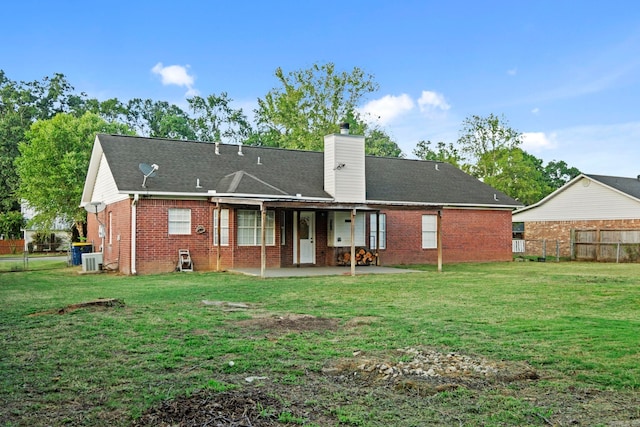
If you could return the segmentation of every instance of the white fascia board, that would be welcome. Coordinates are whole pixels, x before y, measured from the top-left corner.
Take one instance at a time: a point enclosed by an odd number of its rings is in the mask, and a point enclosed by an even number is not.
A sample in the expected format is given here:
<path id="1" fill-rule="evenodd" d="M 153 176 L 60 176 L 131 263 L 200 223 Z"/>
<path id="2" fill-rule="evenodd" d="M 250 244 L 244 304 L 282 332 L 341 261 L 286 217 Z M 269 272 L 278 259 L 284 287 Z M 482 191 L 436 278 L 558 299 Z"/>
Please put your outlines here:
<path id="1" fill-rule="evenodd" d="M 316 201 L 330 202 L 334 199 L 327 198 L 298 196 L 276 195 L 269 195 L 259 196 L 255 194 L 226 193 L 202 192 L 173 192 L 151 191 L 120 191 L 119 194 L 123 194 L 145 196 L 169 197 L 182 198 L 215 198 L 238 199 L 249 200 L 272 201 L 284 200 L 293 201 Z"/>
<path id="2" fill-rule="evenodd" d="M 96 181 L 99 168 L 103 154 L 103 150 L 100 143 L 97 134 L 96 136 L 93 147 L 87 174 L 79 207 L 83 207 L 92 201 L 91 199 L 93 190 L 95 186 Z"/>
<path id="3" fill-rule="evenodd" d="M 482 208 L 505 209 L 512 210 L 518 207 L 518 205 L 509 205 L 487 204 L 476 204 L 454 203 L 415 202 L 391 201 L 387 201 L 367 200 L 366 204 L 376 204 L 394 206 L 392 205 L 403 206 L 414 206 L 418 207 L 422 206 L 427 207 L 461 208 Z"/>

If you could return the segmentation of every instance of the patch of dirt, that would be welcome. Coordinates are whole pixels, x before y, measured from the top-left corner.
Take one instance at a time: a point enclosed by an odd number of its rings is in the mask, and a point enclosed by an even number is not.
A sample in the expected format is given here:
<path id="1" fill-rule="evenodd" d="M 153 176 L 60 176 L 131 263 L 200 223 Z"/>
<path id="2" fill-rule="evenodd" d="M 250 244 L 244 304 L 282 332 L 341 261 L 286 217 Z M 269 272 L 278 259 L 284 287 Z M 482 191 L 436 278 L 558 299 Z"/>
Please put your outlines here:
<path id="1" fill-rule="evenodd" d="M 279 316 L 257 317 L 237 322 L 241 327 L 251 330 L 269 330 L 277 332 L 294 332 L 313 331 L 336 330 L 338 327 L 338 319 L 321 318 L 309 315 L 289 314 L 290 315 Z"/>
<path id="2" fill-rule="evenodd" d="M 74 304 L 69 305 L 65 307 L 58 309 L 49 310 L 41 312 L 35 313 L 29 315 L 30 317 L 37 316 L 55 314 L 64 314 L 83 308 L 120 308 L 125 306 L 125 302 L 119 299 L 109 298 L 99 298 L 101 299 Z"/>

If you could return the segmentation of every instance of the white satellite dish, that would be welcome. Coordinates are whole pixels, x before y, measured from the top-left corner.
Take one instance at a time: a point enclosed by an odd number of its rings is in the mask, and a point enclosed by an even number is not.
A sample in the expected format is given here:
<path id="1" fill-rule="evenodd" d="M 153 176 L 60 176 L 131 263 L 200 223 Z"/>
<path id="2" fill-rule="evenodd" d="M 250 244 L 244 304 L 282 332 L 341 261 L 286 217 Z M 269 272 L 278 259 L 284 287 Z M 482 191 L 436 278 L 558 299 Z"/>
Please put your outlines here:
<path id="1" fill-rule="evenodd" d="M 142 187 L 146 189 L 146 182 L 147 178 L 156 176 L 156 172 L 159 168 L 158 164 L 154 164 L 150 165 L 146 163 L 139 163 L 139 168 L 143 175 L 143 180 Z"/>
<path id="2" fill-rule="evenodd" d="M 90 202 L 84 206 L 85 210 L 89 213 L 93 213 L 97 215 L 97 213 L 101 212 L 106 208 L 106 204 L 103 202 Z"/>

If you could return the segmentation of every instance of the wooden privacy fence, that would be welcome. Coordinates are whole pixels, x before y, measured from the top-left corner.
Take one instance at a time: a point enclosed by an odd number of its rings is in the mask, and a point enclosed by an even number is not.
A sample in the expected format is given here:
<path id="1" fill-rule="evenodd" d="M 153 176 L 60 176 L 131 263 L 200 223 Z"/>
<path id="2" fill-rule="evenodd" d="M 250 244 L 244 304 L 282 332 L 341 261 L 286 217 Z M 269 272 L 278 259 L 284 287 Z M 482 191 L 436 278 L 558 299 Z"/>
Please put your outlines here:
<path id="1" fill-rule="evenodd" d="M 600 229 L 580 230 L 575 229 L 571 233 L 571 241 L 572 259 L 581 260 L 616 262 L 636 262 L 640 260 L 640 230 L 598 230 Z"/>
<path id="2" fill-rule="evenodd" d="M 0 240 L 0 255 L 17 254 L 22 254 L 24 247 L 24 239 L 9 239 L 7 240 Z"/>

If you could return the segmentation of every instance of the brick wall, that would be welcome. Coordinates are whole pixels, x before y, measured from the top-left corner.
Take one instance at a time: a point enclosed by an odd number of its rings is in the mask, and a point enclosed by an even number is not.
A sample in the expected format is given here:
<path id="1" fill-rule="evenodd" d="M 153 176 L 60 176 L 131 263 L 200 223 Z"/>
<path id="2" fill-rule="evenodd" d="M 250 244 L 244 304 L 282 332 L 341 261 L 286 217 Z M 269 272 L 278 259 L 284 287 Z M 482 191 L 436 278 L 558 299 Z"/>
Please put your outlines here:
<path id="1" fill-rule="evenodd" d="M 138 204 L 137 212 L 136 265 L 138 274 L 167 272 L 174 271 L 178 264 L 178 250 L 188 249 L 196 271 L 210 271 L 217 269 L 218 246 L 214 244 L 214 226 L 213 222 L 215 206 L 206 200 L 194 201 L 185 200 L 181 201 L 169 200 L 141 199 Z M 224 206 L 229 210 L 229 245 L 220 245 L 220 270 L 248 267 L 261 267 L 261 246 L 238 246 L 236 231 L 237 217 L 236 209 Z M 168 230 L 168 212 L 170 208 L 191 209 L 191 235 L 169 235 Z M 276 210 L 275 221 L 275 245 L 266 246 L 266 268 L 276 268 L 281 266 L 282 248 L 280 244 L 280 213 Z M 195 230 L 201 224 L 204 228 L 204 233 L 196 233 Z"/>
<path id="2" fill-rule="evenodd" d="M 443 263 L 470 262 L 507 261 L 512 260 L 511 245 L 511 211 L 456 209 L 444 209 L 442 213 Z M 437 214 L 437 211 L 407 210 L 398 210 L 394 211 L 385 211 L 387 232 L 386 249 L 379 251 L 381 265 L 432 263 L 437 263 L 437 249 L 422 249 L 422 215 Z"/>
<path id="3" fill-rule="evenodd" d="M 138 274 L 174 271 L 178 264 L 178 254 L 180 249 L 186 249 L 190 251 L 190 255 L 196 270 L 210 270 L 212 242 L 212 205 L 205 200 L 172 200 L 140 199 L 137 206 L 136 245 L 136 267 Z M 191 223 L 190 234 L 184 235 L 176 235 L 168 233 L 169 208 L 191 209 Z M 200 234 L 195 231 L 200 224 L 205 228 L 205 232 Z"/>
<path id="4" fill-rule="evenodd" d="M 103 256 L 103 265 L 105 269 L 112 270 L 116 270 L 125 274 L 130 274 L 131 260 L 131 200 L 128 199 L 108 205 L 102 212 L 98 213 L 97 218 L 95 214 L 87 214 L 87 241 L 93 244 L 93 249 L 96 253 L 101 251 L 102 239 L 99 235 L 98 230 L 100 221 L 105 227 L 105 232 Z"/>
<path id="5" fill-rule="evenodd" d="M 216 206 L 205 200 L 172 200 L 140 199 L 137 204 L 136 247 L 136 271 L 140 274 L 170 272 L 177 268 L 179 249 L 189 249 L 196 271 L 216 270 L 217 266 L 218 247 L 213 245 L 214 238 L 213 215 Z M 481 261 L 505 261 L 511 259 L 511 211 L 447 209 L 442 211 L 443 262 L 447 263 Z M 438 214 L 432 210 L 386 210 L 387 249 L 380 251 L 381 265 L 424 263 L 437 263 L 437 249 L 422 249 L 422 214 Z M 107 226 L 104 249 L 104 263 L 107 268 L 118 268 L 123 274 L 131 274 L 131 199 L 108 205 L 99 215 L 100 221 Z M 221 270 L 247 267 L 260 268 L 261 258 L 261 246 L 238 246 L 236 230 L 237 214 L 234 207 L 226 206 L 229 210 L 229 245 L 220 247 Z M 281 210 L 275 210 L 275 245 L 265 247 L 267 268 L 293 266 L 293 211 L 284 211 L 285 225 L 285 245 L 280 245 L 281 219 Z M 317 266 L 336 265 L 336 256 L 334 248 L 327 248 L 327 211 L 317 211 L 316 216 L 316 262 Z M 191 209 L 191 235 L 168 235 L 168 213 L 170 208 Z M 88 215 L 88 240 L 93 242 L 96 251 L 100 250 L 101 240 L 98 236 L 98 223 L 94 215 Z M 195 228 L 201 225 L 205 228 L 203 233 L 196 233 Z M 368 244 L 369 229 L 367 225 L 366 235 Z"/>
<path id="6" fill-rule="evenodd" d="M 536 255 L 540 256 L 542 252 L 542 241 L 547 241 L 546 248 L 548 256 L 556 254 L 556 241 L 559 241 L 560 257 L 571 257 L 571 230 L 619 230 L 640 229 L 640 219 L 628 219 L 626 220 L 590 220 L 568 221 L 533 221 L 525 223 L 525 228 L 524 237 L 526 241 L 526 247 L 527 255 Z"/>

